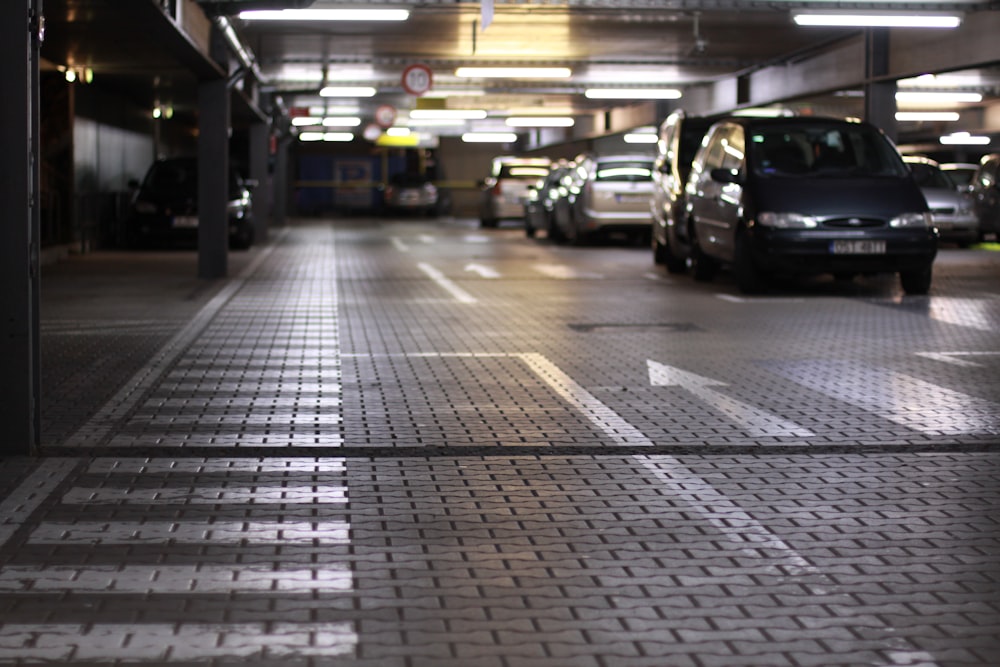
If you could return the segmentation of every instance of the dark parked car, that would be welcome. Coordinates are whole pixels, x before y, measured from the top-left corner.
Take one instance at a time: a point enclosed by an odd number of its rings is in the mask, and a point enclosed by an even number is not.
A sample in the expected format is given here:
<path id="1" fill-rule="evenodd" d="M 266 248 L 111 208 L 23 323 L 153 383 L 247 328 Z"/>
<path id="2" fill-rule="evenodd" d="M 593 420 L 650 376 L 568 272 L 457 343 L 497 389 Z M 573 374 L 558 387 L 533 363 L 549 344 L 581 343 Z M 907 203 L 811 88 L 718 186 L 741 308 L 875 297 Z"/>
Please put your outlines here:
<path id="1" fill-rule="evenodd" d="M 199 223 L 198 210 L 198 181 L 197 160 L 193 156 L 158 160 L 149 169 L 134 196 L 127 224 L 127 232 L 132 245 L 142 245 L 158 242 L 195 242 Z M 242 249 L 250 247 L 254 239 L 254 227 L 252 213 L 252 188 L 255 183 L 243 179 L 236 168 L 231 166 L 229 171 L 227 212 L 231 247 Z"/>
<path id="2" fill-rule="evenodd" d="M 400 173 L 391 176 L 384 192 L 384 202 L 387 210 L 391 212 L 414 212 L 431 215 L 436 213 L 439 200 L 439 193 L 437 188 L 427 176 L 411 173 Z"/>
<path id="3" fill-rule="evenodd" d="M 972 196 L 977 217 L 979 221 L 981 236 L 990 233 L 1000 236 L 1000 153 L 983 156 L 972 182 Z"/>
<path id="4" fill-rule="evenodd" d="M 692 267 L 697 279 L 709 280 L 720 263 L 731 264 L 741 291 L 760 291 L 771 273 L 815 274 L 830 273 L 845 279 L 857 273 L 898 272 L 906 294 L 925 294 L 930 288 L 937 238 L 924 197 L 894 145 L 871 124 L 813 117 L 789 118 L 733 118 L 712 125 L 695 158 L 686 191 Z"/>
<path id="5" fill-rule="evenodd" d="M 688 116 L 683 110 L 678 110 L 667 117 L 660 125 L 653 174 L 652 194 L 650 201 L 652 220 L 651 236 L 654 263 L 665 265 L 670 273 L 683 273 L 686 269 L 686 260 L 690 250 L 690 242 L 686 220 L 685 187 L 694 158 L 706 132 L 718 118 Z"/>

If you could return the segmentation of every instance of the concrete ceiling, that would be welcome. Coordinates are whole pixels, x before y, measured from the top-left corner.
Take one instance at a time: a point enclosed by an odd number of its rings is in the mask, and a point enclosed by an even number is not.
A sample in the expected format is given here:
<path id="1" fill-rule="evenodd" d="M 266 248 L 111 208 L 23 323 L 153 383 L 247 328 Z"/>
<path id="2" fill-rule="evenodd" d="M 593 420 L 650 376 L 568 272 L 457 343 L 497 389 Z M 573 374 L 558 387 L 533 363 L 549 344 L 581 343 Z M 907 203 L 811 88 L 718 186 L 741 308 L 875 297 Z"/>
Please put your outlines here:
<path id="1" fill-rule="evenodd" d="M 419 62 L 433 70 L 433 90 L 460 89 L 484 91 L 474 97 L 450 98 L 446 105 L 488 109 L 494 116 L 558 111 L 582 117 L 636 104 L 634 100 L 612 102 L 588 99 L 583 94 L 587 87 L 677 86 L 685 94 L 728 81 L 749 81 L 753 73 L 800 64 L 859 38 L 858 29 L 798 27 L 789 16 L 795 8 L 835 8 L 959 10 L 965 13 L 964 29 L 987 17 L 995 21 L 1000 3 L 958 0 L 930 2 L 862 2 L 753 0 L 496 0 L 491 22 L 485 27 L 481 3 L 451 0 L 409 2 L 317 0 L 311 7 L 407 8 L 411 14 L 404 22 L 265 22 L 240 20 L 237 13 L 244 8 L 308 6 L 308 0 L 202 0 L 199 5 L 207 15 L 226 15 L 255 60 L 262 77 L 261 91 L 280 95 L 286 107 L 304 107 L 332 101 L 317 97 L 321 83 L 375 86 L 379 94 L 356 104 L 367 120 L 379 105 L 391 105 L 404 114 L 418 102 L 402 88 L 403 69 Z M 130 94 L 169 100 L 180 109 L 193 104 L 197 80 L 219 74 L 212 62 L 192 55 L 191 37 L 161 18 L 165 9 L 188 9 L 185 21 L 191 21 L 191 0 L 44 0 L 47 28 L 43 54 L 50 66 L 80 65 L 92 68 L 96 80 Z M 985 95 L 984 108 L 994 103 L 1000 90 L 1000 39 L 956 59 L 954 53 L 930 57 L 930 66 L 920 72 L 963 71 L 963 89 L 977 89 Z M 574 74 L 567 80 L 493 79 L 459 79 L 454 68 L 465 65 L 569 66 Z M 824 111 L 851 110 L 859 103 L 849 90 L 821 90 L 824 86 L 802 86 L 802 96 L 791 85 L 781 94 Z M 837 83 L 836 71 L 813 75 Z"/>

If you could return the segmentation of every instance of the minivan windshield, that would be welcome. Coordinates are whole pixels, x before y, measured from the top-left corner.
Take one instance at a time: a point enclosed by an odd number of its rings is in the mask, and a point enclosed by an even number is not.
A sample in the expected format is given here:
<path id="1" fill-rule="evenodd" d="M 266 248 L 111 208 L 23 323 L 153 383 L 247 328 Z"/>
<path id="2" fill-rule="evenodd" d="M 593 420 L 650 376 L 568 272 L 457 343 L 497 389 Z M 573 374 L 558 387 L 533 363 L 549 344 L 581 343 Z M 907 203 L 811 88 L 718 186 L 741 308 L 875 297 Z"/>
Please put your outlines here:
<path id="1" fill-rule="evenodd" d="M 754 172 L 763 176 L 794 176 L 821 177 L 868 176 L 903 177 L 907 175 L 907 167 L 890 143 L 874 129 L 864 125 L 819 123 L 809 124 L 770 125 L 753 128 L 751 132 L 751 161 Z"/>

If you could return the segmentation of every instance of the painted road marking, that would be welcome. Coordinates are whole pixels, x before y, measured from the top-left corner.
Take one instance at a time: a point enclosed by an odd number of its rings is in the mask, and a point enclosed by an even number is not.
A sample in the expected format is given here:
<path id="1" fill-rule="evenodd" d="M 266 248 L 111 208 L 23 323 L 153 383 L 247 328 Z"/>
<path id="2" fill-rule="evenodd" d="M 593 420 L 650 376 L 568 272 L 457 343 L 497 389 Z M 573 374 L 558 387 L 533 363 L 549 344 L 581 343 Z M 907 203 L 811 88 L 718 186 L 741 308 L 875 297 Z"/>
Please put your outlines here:
<path id="1" fill-rule="evenodd" d="M 63 458 L 51 458 L 42 460 L 32 473 L 23 481 L 5 498 L 0 503 L 0 547 L 2 547 L 21 526 L 26 523 L 30 516 L 66 478 L 77 465 L 76 460 Z"/>
<path id="2" fill-rule="evenodd" d="M 35 624 L 7 624 L 0 626 L 0 659 L 65 664 L 74 661 L 97 663 L 140 662 L 159 664 L 174 662 L 232 658 L 295 658 L 301 656 L 318 656 L 323 657 L 352 654 L 357 646 L 357 636 L 351 623 L 313 623 L 259 622 L 224 624 Z"/>
<path id="3" fill-rule="evenodd" d="M 464 266 L 464 271 L 469 272 L 473 272 L 486 279 L 493 279 L 500 278 L 501 274 L 491 267 L 480 264 L 471 263 Z"/>
<path id="4" fill-rule="evenodd" d="M 466 304 L 472 304 L 477 303 L 477 299 L 459 287 L 434 267 L 425 263 L 419 263 L 417 267 L 443 289 L 453 296 L 458 302 Z"/>
<path id="5" fill-rule="evenodd" d="M 87 473 L 115 473 L 130 474 L 153 473 L 182 473 L 187 474 L 241 472 L 259 472 L 263 473 L 282 472 L 342 472 L 346 470 L 345 459 L 339 458 L 320 457 L 315 459 L 303 458 L 270 458 L 264 459 L 200 458 L 97 458 L 87 468 Z"/>
<path id="6" fill-rule="evenodd" d="M 651 360 L 647 360 L 649 380 L 653 386 L 680 386 L 726 416 L 740 427 L 749 435 L 755 437 L 765 436 L 782 437 L 814 437 L 814 433 L 795 423 L 781 418 L 721 393 L 712 388 L 727 386 L 726 383 L 705 377 Z"/>
<path id="7" fill-rule="evenodd" d="M 551 278 L 560 279 L 599 279 L 604 277 L 603 274 L 590 272 L 580 271 L 571 266 L 558 264 L 536 264 L 532 268 L 541 273 Z"/>
<path id="8" fill-rule="evenodd" d="M 180 522 L 82 522 L 46 522 L 36 528 L 29 537 L 30 544 L 71 544 L 114 545 L 148 543 L 161 544 L 175 543 L 192 544 L 233 544 L 266 545 L 313 544 L 325 546 L 348 543 L 349 524 L 341 521 L 295 522 L 259 522 L 249 521 L 227 522 L 190 521 Z"/>
<path id="9" fill-rule="evenodd" d="M 397 236 L 390 237 L 390 241 L 395 248 L 400 252 L 406 253 L 410 252 L 410 247 Z"/>
<path id="10" fill-rule="evenodd" d="M 264 504 L 302 504 L 347 503 L 347 488 L 342 486 L 311 485 L 307 486 L 204 487 L 200 486 L 189 488 L 98 488 L 74 487 L 64 495 L 62 502 L 68 504 L 110 504 L 125 503 L 148 504 L 243 504 L 251 505 Z"/>
<path id="11" fill-rule="evenodd" d="M 985 365 L 964 359 L 967 357 L 995 357 L 1000 356 L 1000 352 L 992 351 L 956 351 L 952 352 L 916 352 L 915 354 L 922 357 L 958 366 L 967 367 L 982 367 Z"/>
<path id="12" fill-rule="evenodd" d="M 787 362 L 771 371 L 828 396 L 911 429 L 931 435 L 957 435 L 979 433 L 1000 433 L 1000 404 L 936 385 L 912 376 L 882 368 L 876 368 L 834 360 L 809 360 L 798 362 Z"/>
<path id="13" fill-rule="evenodd" d="M 126 565 L 117 564 L 80 566 L 67 565 L 9 564 L 0 569 L 0 592 L 10 593 L 66 591 L 77 593 L 174 594 L 185 593 L 223 594 L 253 592 L 283 592 L 292 593 L 339 592 L 353 590 L 352 573 L 347 565 L 325 565 L 308 568 L 276 569 L 272 564 L 208 565 Z"/>

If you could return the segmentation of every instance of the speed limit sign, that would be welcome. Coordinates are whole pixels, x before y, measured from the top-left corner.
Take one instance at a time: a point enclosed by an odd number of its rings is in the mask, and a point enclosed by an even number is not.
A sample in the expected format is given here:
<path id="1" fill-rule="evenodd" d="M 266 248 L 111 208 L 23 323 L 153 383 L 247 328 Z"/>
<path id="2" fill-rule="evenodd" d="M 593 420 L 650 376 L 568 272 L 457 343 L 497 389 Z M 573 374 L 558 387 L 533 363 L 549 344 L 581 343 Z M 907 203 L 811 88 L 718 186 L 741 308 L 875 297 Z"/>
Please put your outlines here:
<path id="1" fill-rule="evenodd" d="M 422 95 L 430 90 L 432 86 L 432 72 L 428 66 L 421 64 L 416 64 L 408 66 L 404 69 L 402 77 L 402 86 L 407 93 L 418 96 Z"/>

